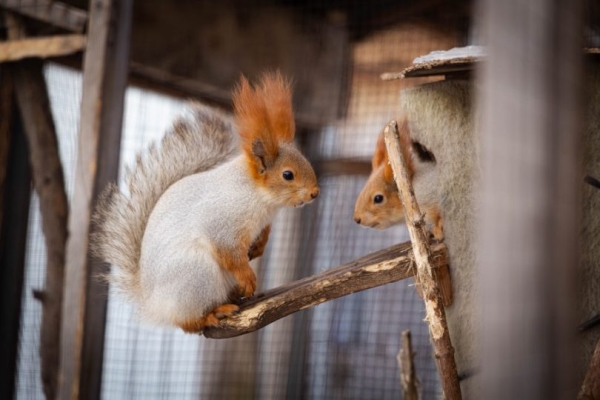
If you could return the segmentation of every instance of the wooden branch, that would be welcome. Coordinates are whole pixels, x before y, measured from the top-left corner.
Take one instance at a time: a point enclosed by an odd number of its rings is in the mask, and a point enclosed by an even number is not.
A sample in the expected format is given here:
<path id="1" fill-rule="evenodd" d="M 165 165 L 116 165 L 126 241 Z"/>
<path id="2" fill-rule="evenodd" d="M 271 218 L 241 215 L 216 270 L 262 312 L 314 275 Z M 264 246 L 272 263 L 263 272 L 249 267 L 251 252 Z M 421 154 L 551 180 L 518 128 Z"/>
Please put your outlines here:
<path id="1" fill-rule="evenodd" d="M 14 40 L 6 42 L 0 42 L 0 62 L 15 61 L 30 57 L 43 58 L 62 56 L 68 55 L 82 51 L 85 47 L 86 41 L 86 36 L 77 34 L 75 35 L 62 35 L 49 37 Z"/>
<path id="2" fill-rule="evenodd" d="M 0 6 L 16 13 L 74 32 L 80 33 L 84 31 L 87 20 L 87 12 L 57 1 L 51 0 L 0 0 Z"/>
<path id="3" fill-rule="evenodd" d="M 419 397 L 417 388 L 419 383 L 416 374 L 414 363 L 414 354 L 412 348 L 411 334 L 409 329 L 402 332 L 401 341 L 402 345 L 397 357 L 397 359 L 400 371 L 400 378 L 403 394 L 403 400 L 418 400 Z"/>
<path id="4" fill-rule="evenodd" d="M 577 398 L 579 400 L 596 400 L 600 399 L 600 339 L 597 343 L 596 347 L 589 364 L 587 372 Z"/>
<path id="5" fill-rule="evenodd" d="M 240 304 L 240 309 L 239 313 L 222 320 L 218 326 L 205 329 L 203 335 L 209 338 L 229 338 L 252 332 L 295 312 L 353 293 L 400 280 L 414 276 L 414 258 L 410 243 L 403 243 L 366 256 L 347 264 L 331 269 L 319 274 L 256 295 Z M 447 266 L 447 254 L 445 244 L 433 244 L 431 257 L 434 268 Z"/>
<path id="6" fill-rule="evenodd" d="M 371 163 L 370 161 L 351 158 L 342 158 L 338 159 L 332 159 L 319 161 L 313 164 L 318 176 L 325 175 L 331 176 L 352 175 L 359 175 L 368 176 L 371 172 Z"/>
<path id="7" fill-rule="evenodd" d="M 406 224 L 410 235 L 417 267 L 417 276 L 425 303 L 426 317 L 429 327 L 430 337 L 432 342 L 443 389 L 446 400 L 457 400 L 462 398 L 455 360 L 446 320 L 443 302 L 435 277 L 433 269 L 434 261 L 427 240 L 428 236 L 425 226 L 424 216 L 419 209 L 408 173 L 406 163 L 400 150 L 400 140 L 397 122 L 393 120 L 385 129 L 384 133 L 386 145 L 395 180 L 404 209 Z M 406 125 L 400 129 L 408 129 Z"/>
<path id="8" fill-rule="evenodd" d="M 29 158 L 34 186 L 39 198 L 40 209 L 42 217 L 42 227 L 45 239 L 47 259 L 45 287 L 40 297 L 42 304 L 42 321 L 40 335 L 40 355 L 42 382 L 46 399 L 56 399 L 60 356 L 60 329 L 64 273 L 65 253 L 67 234 L 68 204 L 62 167 L 59 155 L 58 141 L 50 108 L 49 99 L 44 77 L 42 60 L 24 60 L 10 67 L 25 134 L 29 145 Z M 16 39 L 22 29 L 9 29 L 9 37 Z M 10 24 L 19 24 L 14 19 Z"/>

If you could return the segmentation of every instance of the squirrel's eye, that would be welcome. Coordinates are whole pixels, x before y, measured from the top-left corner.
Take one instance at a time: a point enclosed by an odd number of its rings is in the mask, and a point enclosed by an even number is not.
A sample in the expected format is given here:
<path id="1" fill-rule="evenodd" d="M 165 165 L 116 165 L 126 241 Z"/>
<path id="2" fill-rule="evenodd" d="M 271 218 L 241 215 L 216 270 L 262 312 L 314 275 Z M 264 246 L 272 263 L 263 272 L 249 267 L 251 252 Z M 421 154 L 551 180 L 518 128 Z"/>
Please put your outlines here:
<path id="1" fill-rule="evenodd" d="M 290 181 L 294 179 L 294 175 L 292 171 L 287 170 L 285 171 L 284 171 L 282 175 L 284 179 Z"/>
<path id="2" fill-rule="evenodd" d="M 375 196 L 374 197 L 374 203 L 378 204 L 382 202 L 383 202 L 384 197 L 382 197 L 384 196 L 379 194 Z"/>

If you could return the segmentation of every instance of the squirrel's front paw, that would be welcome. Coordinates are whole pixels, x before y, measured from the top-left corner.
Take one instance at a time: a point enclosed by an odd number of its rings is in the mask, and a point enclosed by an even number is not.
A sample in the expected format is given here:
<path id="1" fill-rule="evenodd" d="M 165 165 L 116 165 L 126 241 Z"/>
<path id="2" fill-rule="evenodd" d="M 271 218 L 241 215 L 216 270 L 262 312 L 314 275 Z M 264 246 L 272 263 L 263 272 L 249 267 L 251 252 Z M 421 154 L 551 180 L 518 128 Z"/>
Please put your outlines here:
<path id="1" fill-rule="evenodd" d="M 249 297 L 253 295 L 256 289 L 257 284 L 256 281 L 256 275 L 252 269 L 248 268 L 246 272 L 238 278 L 238 285 L 237 289 L 240 296 L 245 297 Z"/>

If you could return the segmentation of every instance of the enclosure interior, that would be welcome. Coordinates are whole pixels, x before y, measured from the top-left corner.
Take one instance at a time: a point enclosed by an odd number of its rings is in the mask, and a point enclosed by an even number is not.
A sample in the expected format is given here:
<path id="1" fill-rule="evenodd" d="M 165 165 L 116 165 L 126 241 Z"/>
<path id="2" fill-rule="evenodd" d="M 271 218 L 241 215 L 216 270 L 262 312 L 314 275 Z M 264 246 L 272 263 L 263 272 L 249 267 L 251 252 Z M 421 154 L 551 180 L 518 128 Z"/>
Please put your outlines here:
<path id="1" fill-rule="evenodd" d="M 398 117 L 400 89 L 442 78 L 419 78 L 382 82 L 381 73 L 400 71 L 419 55 L 474 43 L 470 1 L 285 1 L 165 2 L 137 1 L 134 6 L 129 87 L 126 92 L 120 160 L 120 172 L 133 163 L 136 154 L 161 138 L 191 99 L 230 110 L 229 94 L 241 72 L 255 80 L 262 71 L 280 69 L 296 81 L 297 143 L 315 167 L 322 190 L 318 201 L 301 209 L 283 210 L 277 216 L 265 254 L 253 264 L 259 278 L 260 292 L 347 262 L 374 251 L 409 240 L 403 225 L 383 231 L 359 227 L 353 220 L 354 203 L 370 172 L 370 160 L 378 134 L 389 120 Z M 100 397 L 107 399 L 209 398 L 369 399 L 402 398 L 397 363 L 401 331 L 411 329 L 416 366 L 423 398 L 437 398 L 440 390 L 426 324 L 424 306 L 409 279 L 341 298 L 291 315 L 259 331 L 236 339 L 210 340 L 169 328 L 159 328 L 139 322 L 131 305 L 111 291 L 109 295 Z M 32 293 L 43 286 L 46 257 L 36 194 L 31 195 L 24 288 L 22 292 L 16 399 L 42 399 L 38 346 L 42 310 Z M 69 198 L 73 192 L 81 95 L 80 58 L 70 57 L 47 63 L 45 71 Z M 82 9 L 88 9 L 85 1 L 67 1 Z"/>

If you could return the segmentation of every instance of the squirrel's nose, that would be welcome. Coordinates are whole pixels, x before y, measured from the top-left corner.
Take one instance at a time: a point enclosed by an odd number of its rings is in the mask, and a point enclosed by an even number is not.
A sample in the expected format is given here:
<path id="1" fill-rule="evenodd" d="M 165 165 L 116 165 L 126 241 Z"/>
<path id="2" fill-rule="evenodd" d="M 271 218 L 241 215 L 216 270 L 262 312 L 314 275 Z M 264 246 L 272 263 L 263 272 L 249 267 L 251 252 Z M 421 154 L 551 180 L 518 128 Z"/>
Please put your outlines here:
<path id="1" fill-rule="evenodd" d="M 315 188 L 317 189 L 314 189 L 312 193 L 310 194 L 312 199 L 314 199 L 318 196 L 320 191 L 319 192 L 319 188 Z"/>
<path id="2" fill-rule="evenodd" d="M 357 224 L 360 224 L 361 220 L 361 218 L 357 217 L 354 218 L 354 219 Z"/>

